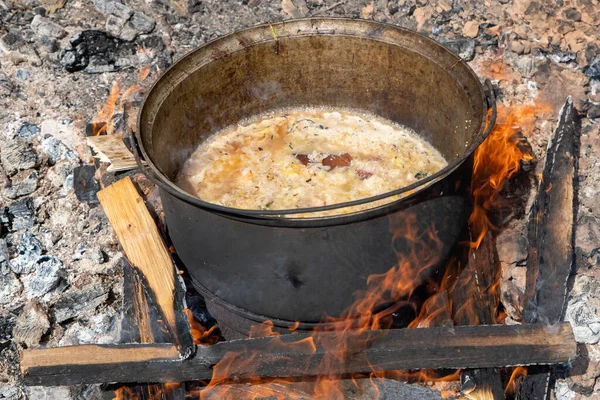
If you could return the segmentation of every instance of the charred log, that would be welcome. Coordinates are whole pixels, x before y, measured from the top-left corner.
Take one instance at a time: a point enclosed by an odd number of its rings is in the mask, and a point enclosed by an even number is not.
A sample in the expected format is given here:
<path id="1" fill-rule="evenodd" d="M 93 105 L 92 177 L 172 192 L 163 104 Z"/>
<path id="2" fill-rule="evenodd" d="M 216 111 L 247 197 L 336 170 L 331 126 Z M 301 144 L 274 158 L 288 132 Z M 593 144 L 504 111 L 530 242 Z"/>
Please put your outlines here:
<path id="1" fill-rule="evenodd" d="M 524 319 L 526 323 L 542 323 L 551 326 L 558 323 L 563 319 L 568 287 L 568 280 L 573 270 L 574 262 L 574 225 L 576 220 L 577 178 L 577 165 L 579 146 L 579 121 L 570 96 L 561 110 L 559 120 L 553 139 L 549 144 L 542 176 L 540 180 L 537 197 L 531 208 L 528 230 L 529 246 L 528 250 L 527 283 L 525 298 Z M 542 400 L 548 398 L 552 382 L 550 368 L 537 368 L 524 379 L 521 385 L 520 398 L 530 400 Z"/>
<path id="2" fill-rule="evenodd" d="M 570 323 L 561 323 L 551 328 L 541 325 L 506 325 L 446 327 L 353 332 L 347 331 L 349 346 L 338 355 L 344 362 L 337 365 L 323 365 L 322 361 L 327 351 L 321 344 L 339 339 L 340 332 L 324 332 L 312 335 L 305 333 L 228 341 L 198 348 L 195 357 L 182 361 L 176 346 L 168 344 L 85 345 L 23 351 L 21 369 L 25 382 L 31 385 L 67 385 L 106 382 L 177 382 L 195 380 L 210 380 L 213 376 L 213 367 L 223 361 L 230 367 L 220 379 L 238 381 L 256 377 L 288 377 L 368 373 L 374 370 L 402 370 L 435 368 L 450 369 L 552 364 L 566 362 L 576 355 L 576 345 Z M 361 351 L 356 351 L 353 342 L 360 343 Z"/>

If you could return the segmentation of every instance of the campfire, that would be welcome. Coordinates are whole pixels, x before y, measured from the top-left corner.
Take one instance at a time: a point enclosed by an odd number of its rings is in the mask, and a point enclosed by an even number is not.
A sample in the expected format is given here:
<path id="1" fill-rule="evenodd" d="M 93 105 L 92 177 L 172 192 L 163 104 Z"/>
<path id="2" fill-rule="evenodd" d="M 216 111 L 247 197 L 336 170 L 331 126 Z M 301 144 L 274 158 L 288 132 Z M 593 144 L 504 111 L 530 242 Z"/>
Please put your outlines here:
<path id="1" fill-rule="evenodd" d="M 182 126 L 167 126 L 161 122 L 169 112 L 180 113 L 184 125 L 224 104 L 210 85 L 219 86 L 220 75 L 232 80 L 232 87 L 246 80 L 241 69 L 227 70 L 231 55 L 253 46 L 265 68 L 260 76 L 262 86 L 249 83 L 258 105 L 268 108 L 285 89 L 270 86 L 268 74 L 281 74 L 267 63 L 287 58 L 292 44 L 316 33 L 320 38 L 341 33 L 350 42 L 353 32 L 326 30 L 327 19 L 269 24 L 207 46 L 208 62 L 218 65 L 212 83 L 199 85 L 200 97 L 213 93 L 212 103 L 192 103 L 181 88 L 199 64 L 191 52 L 162 77 L 164 63 L 155 62 L 157 48 L 145 38 L 157 27 L 132 10 L 119 30 L 91 31 L 72 39 L 58 57 L 69 74 L 116 73 L 135 55 L 153 62 L 107 82 L 101 104 L 90 109 L 84 123 L 76 126 L 82 137 L 59 155 L 60 142 L 51 142 L 51 136 L 23 140 L 25 149 L 0 148 L 0 175 L 6 170 L 10 205 L 0 209 L 0 266 L 10 268 L 2 284 L 33 299 L 9 328 L 21 345 L 18 379 L 31 391 L 78 386 L 118 399 L 570 399 L 576 369 L 583 376 L 590 358 L 581 342 L 595 334 L 586 330 L 595 319 L 584 310 L 577 314 L 592 281 L 578 279 L 576 233 L 581 194 L 579 178 L 589 128 L 582 129 L 582 104 L 577 93 L 566 92 L 558 103 L 530 81 L 520 84 L 530 96 L 515 102 L 518 70 L 487 56 L 471 65 L 481 79 L 481 96 L 461 83 L 469 94 L 483 104 L 480 129 L 475 110 L 471 120 L 446 113 L 466 125 L 452 128 L 452 134 L 473 129 L 466 135 L 464 157 L 453 148 L 449 169 L 366 209 L 366 219 L 325 205 L 321 211 L 332 222 L 305 221 L 307 213 L 278 214 L 267 209 L 237 215 L 225 207 L 201 210 L 212 216 L 202 219 L 196 208 L 205 207 L 183 199 L 174 185 L 174 171 L 181 166 L 182 153 L 163 158 L 160 155 L 176 141 L 190 148 L 199 144 L 181 135 Z M 108 230 L 114 243 L 111 252 L 83 250 L 73 260 L 101 264 L 111 259 L 112 292 L 88 293 L 99 280 L 82 284 L 67 278 L 59 260 L 28 238 L 48 232 L 34 227 L 33 216 L 53 208 L 21 194 L 23 177 L 57 172 L 61 163 L 83 160 L 71 174 L 73 198 L 101 212 L 103 225 L 95 230 Z M 329 227 L 359 231 L 357 223 L 381 221 L 367 248 L 362 237 L 347 234 L 326 261 L 352 259 L 328 279 L 319 261 L 309 270 L 296 262 L 303 256 L 268 265 L 254 253 L 263 252 L 261 233 L 238 248 L 222 237 L 225 218 L 234 225 L 259 225 L 263 231 L 303 231 L 312 245 L 331 240 Z M 79 311 L 92 315 L 96 306 L 119 301 L 116 335 L 101 340 L 60 341 L 54 337 L 78 320 Z M 230 107 L 209 123 L 216 132 L 229 118 L 241 119 L 247 111 L 238 106 L 250 100 L 224 92 Z M 467 70 L 477 78 L 463 60 L 448 51 L 440 59 L 440 68 L 460 81 Z M 382 79 L 375 58 L 368 74 L 373 90 L 363 102 L 379 106 Z M 393 28 L 363 29 L 361 41 L 396 41 Z M 441 88 L 439 110 L 453 102 L 438 75 L 429 79 Z M 340 76 L 328 76 L 338 86 L 325 96 L 350 97 Z M 361 52 L 376 51 L 378 44 L 350 49 L 339 60 L 344 64 Z M 284 1 L 283 12 L 306 15 L 301 1 Z M 57 155 L 34 160 L 37 146 L 54 146 Z M 29 270 L 24 260 L 30 253 L 47 278 Z M 199 238 L 188 228 L 204 222 L 209 228 Z M 277 255 L 306 251 L 301 245 L 283 247 Z M 481 38 L 494 35 L 494 26 L 477 26 Z M 92 44 L 100 43 L 111 51 L 105 55 L 93 54 Z M 466 43 L 451 43 L 446 46 L 455 52 L 464 54 Z M 472 100 L 459 94 L 454 101 L 459 109 Z M 378 5 L 370 4 L 359 12 L 375 16 Z M 179 104 L 180 111 L 165 111 L 159 103 Z M 355 154 L 343 153 L 342 168 L 350 164 Z M 398 70 L 397 56 L 392 49 L 387 55 Z M 393 114 L 396 99 L 381 107 Z M 44 238 L 43 248 L 64 238 Z M 7 169 L 17 155 L 23 166 Z M 305 168 L 311 162 L 304 153 L 298 160 Z M 425 55 L 430 44 L 425 38 L 419 45 Z M 292 82 L 302 80 L 290 64 Z M 236 278 L 230 272 L 248 260 Z M 123 252 L 118 265 L 112 261 L 113 254 Z M 431 121 L 444 112 L 431 109 Z M 414 19 L 429 18 L 416 9 Z M 13 342 L 0 341 L 0 352 Z M 256 273 L 265 264 L 269 274 Z M 412 102 L 410 92 L 400 102 Z"/>
<path id="2" fill-rule="evenodd" d="M 442 396 L 481 399 L 516 398 L 521 386 L 530 385 L 533 394 L 542 389 L 536 386 L 551 369 L 539 366 L 568 362 L 577 354 L 570 325 L 560 322 L 561 313 L 546 314 L 547 310 L 562 310 L 566 296 L 548 295 L 545 280 L 561 279 L 564 286 L 569 273 L 572 234 L 556 233 L 548 220 L 573 217 L 573 204 L 552 194 L 561 193 L 573 198 L 576 147 L 572 104 L 569 99 L 561 111 L 561 120 L 548 151 L 544 171 L 538 179 L 540 188 L 530 216 L 529 270 L 533 284 L 518 325 L 504 324 L 507 316 L 501 295 L 501 273 L 494 240 L 513 213 L 506 211 L 522 205 L 523 197 L 510 198 L 511 185 L 529 185 L 527 173 L 535 162 L 527 137 L 536 113 L 550 112 L 546 105 L 511 106 L 490 110 L 486 124 L 494 128 L 474 153 L 470 193 L 473 204 L 463 239 L 446 259 L 439 259 L 443 244 L 435 224 L 420 232 L 418 216 L 409 209 L 390 216 L 391 246 L 400 240 L 409 251 L 397 253 L 397 262 L 386 273 L 369 275 L 364 290 L 355 293 L 352 305 L 339 316 L 327 316 L 311 329 L 297 330 L 303 324 L 299 321 L 282 334 L 270 320 L 249 325 L 248 339 L 224 340 L 220 335 L 219 316 L 209 324 L 196 321 L 195 315 L 206 315 L 205 302 L 190 302 L 191 309 L 184 305 L 184 280 L 188 287 L 186 295 L 199 297 L 172 247 L 168 248 L 151 215 L 130 179 L 119 180 L 97 194 L 129 260 L 125 277 L 130 301 L 127 324 L 134 327 L 127 341 L 147 344 L 126 344 L 109 347 L 83 346 L 26 351 L 21 364 L 25 379 L 30 383 L 49 384 L 108 382 L 166 382 L 147 386 L 124 386 L 115 390 L 118 399 L 136 399 L 143 392 L 151 396 L 215 398 L 375 398 L 390 391 L 413 397 L 436 398 L 422 387 L 395 383 L 444 382 Z M 91 143 L 105 161 L 112 162 L 101 149 L 113 144 L 115 105 L 121 97 L 121 106 L 138 88 L 135 84 L 122 93 L 116 82 L 95 121 L 90 124 Z M 563 257 L 563 263 L 553 265 L 538 262 L 549 257 Z M 556 235 L 566 239 L 549 247 L 547 240 Z M 532 375 L 522 365 L 536 365 Z"/>

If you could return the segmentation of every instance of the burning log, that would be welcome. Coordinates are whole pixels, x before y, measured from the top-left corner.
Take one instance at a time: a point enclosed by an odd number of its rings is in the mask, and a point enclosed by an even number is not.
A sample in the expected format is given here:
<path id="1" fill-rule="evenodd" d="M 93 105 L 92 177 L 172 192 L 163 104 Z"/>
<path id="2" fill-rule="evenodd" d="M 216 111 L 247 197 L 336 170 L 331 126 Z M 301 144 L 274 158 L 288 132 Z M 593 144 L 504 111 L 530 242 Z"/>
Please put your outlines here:
<path id="1" fill-rule="evenodd" d="M 561 323 L 550 328 L 543 325 L 505 325 L 448 327 L 350 332 L 348 336 L 361 343 L 361 351 L 354 350 L 352 345 L 340 351 L 339 358 L 345 361 L 336 365 L 323 365 L 322 361 L 327 351 L 322 344 L 340 337 L 338 332 L 303 333 L 229 341 L 198 348 L 193 359 L 182 360 L 175 344 L 157 344 L 86 345 L 29 350 L 22 353 L 21 368 L 25 382 L 31 385 L 68 385 L 107 382 L 175 382 L 212 379 L 214 366 L 225 359 L 232 360 L 226 377 L 231 380 L 241 380 L 258 377 L 289 377 L 366 373 L 374 371 L 440 368 L 487 368 L 504 366 L 553 364 L 570 361 L 576 354 L 576 345 L 570 323 Z"/>
<path id="2" fill-rule="evenodd" d="M 495 292 L 500 278 L 500 270 L 496 264 L 496 246 L 489 230 L 483 238 L 478 248 L 470 250 L 467 265 L 460 275 L 452 291 L 452 302 L 455 306 L 454 313 L 454 324 L 459 325 L 470 325 L 491 324 L 495 323 L 495 314 L 498 307 L 498 297 Z M 505 399 L 500 374 L 492 369 L 483 370 L 465 370 L 461 375 L 462 387 L 472 386 L 473 390 L 491 392 L 493 399 Z"/>
<path id="3" fill-rule="evenodd" d="M 183 311 L 184 288 L 176 268 L 153 220 L 131 180 L 127 177 L 98 192 L 98 198 L 116 234 L 131 265 L 139 270 L 147 283 L 148 298 L 156 305 L 169 336 L 169 342 L 177 344 L 183 358 L 191 356 L 193 349 L 193 339 L 190 333 L 188 320 Z M 150 338 L 151 331 L 146 328 L 143 334 Z"/>
<path id="4" fill-rule="evenodd" d="M 576 209 L 577 165 L 579 142 L 579 122 L 570 96 L 561 110 L 557 127 L 553 138 L 548 147 L 545 164 L 539 186 L 537 197 L 531 208 L 528 230 L 529 247 L 528 252 L 526 299 L 523 319 L 528 323 L 541 323 L 552 325 L 559 323 L 563 317 L 568 288 L 567 281 L 573 269 L 574 259 L 574 226 L 576 219 Z M 551 380 L 550 367 L 533 369 L 521 383 L 520 399 L 532 399 L 539 400 L 548 398 Z"/>

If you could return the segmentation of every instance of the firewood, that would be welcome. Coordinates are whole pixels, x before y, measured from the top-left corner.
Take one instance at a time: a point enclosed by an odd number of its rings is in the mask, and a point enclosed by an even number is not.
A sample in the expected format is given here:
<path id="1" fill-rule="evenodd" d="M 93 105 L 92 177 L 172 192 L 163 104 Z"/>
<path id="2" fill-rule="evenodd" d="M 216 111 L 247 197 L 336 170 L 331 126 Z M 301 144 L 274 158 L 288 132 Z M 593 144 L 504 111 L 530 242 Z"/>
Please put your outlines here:
<path id="1" fill-rule="evenodd" d="M 257 377 L 290 377 L 367 373 L 373 371 L 439 368 L 443 369 L 486 368 L 506 366 L 551 364 L 567 362 L 576 355 L 576 345 L 570 323 L 561 323 L 550 328 L 543 325 L 503 325 L 448 327 L 348 332 L 349 346 L 340 352 L 339 357 L 345 361 L 336 365 L 323 365 L 322 361 L 327 350 L 320 344 L 339 339 L 339 332 L 301 333 L 229 341 L 198 348 L 193 359 L 181 360 L 176 346 L 167 344 L 84 345 L 23 351 L 21 369 L 25 382 L 31 385 L 68 385 L 107 382 L 175 382 L 212 379 L 214 366 L 223 360 L 232 362 L 225 378 L 236 381 Z M 362 351 L 354 351 L 353 341 L 361 344 Z"/>
<path id="2" fill-rule="evenodd" d="M 108 172 L 118 172 L 125 171 L 137 168 L 137 164 L 133 155 L 126 146 L 123 141 L 123 134 L 115 134 L 113 135 L 109 135 L 91 136 L 86 138 L 87 144 L 93 149 L 96 154 L 95 157 L 101 161 L 112 164 L 107 169 Z"/>
<path id="3" fill-rule="evenodd" d="M 574 258 L 574 226 L 576 219 L 576 206 L 577 164 L 579 145 L 579 121 L 570 96 L 561 110 L 558 124 L 547 151 L 546 160 L 540 182 L 537 196 L 531 208 L 528 230 L 528 238 L 529 242 L 527 268 L 527 283 L 525 297 L 524 319 L 526 323 L 541 323 L 553 325 L 562 320 L 567 297 L 568 279 L 573 270 Z M 549 391 L 552 383 L 550 368 L 539 368 L 530 372 L 521 385 L 521 399 L 541 400 L 549 398 Z"/>
<path id="4" fill-rule="evenodd" d="M 459 325 L 477 325 L 494 323 L 494 315 L 498 306 L 498 298 L 495 293 L 495 286 L 499 280 L 500 269 L 496 261 L 496 247 L 490 231 L 484 237 L 478 248 L 469 251 L 467 265 L 459 276 L 456 283 L 452 289 L 452 302 L 454 306 L 454 324 Z M 464 386 L 474 386 L 473 390 L 491 392 L 494 400 L 505 399 L 501 378 L 499 372 L 492 369 L 478 370 L 469 369 L 461 372 L 461 380 Z"/>
<path id="5" fill-rule="evenodd" d="M 142 199 L 129 176 L 98 192 L 98 198 L 116 234 L 130 264 L 139 270 L 147 283 L 147 295 L 157 307 L 171 337 L 169 341 L 176 344 L 180 350 L 182 357 L 189 357 L 193 350 L 193 339 L 189 331 L 189 323 L 186 316 L 182 311 L 185 291 L 177 270 L 155 224 Z M 147 330 L 144 334 L 150 334 Z"/>
<path id="6" fill-rule="evenodd" d="M 167 334 L 168 330 L 160 322 L 161 315 L 156 306 L 146 294 L 147 284 L 141 272 L 125 261 L 123 267 L 123 316 L 121 324 L 121 343 L 166 343 L 172 338 Z M 161 393 L 161 400 L 179 400 L 185 396 L 185 388 L 161 383 L 157 384 L 132 384 L 125 387 L 121 385 L 104 387 L 105 392 L 118 392 L 124 400 L 139 400 L 157 398 L 154 394 Z"/>

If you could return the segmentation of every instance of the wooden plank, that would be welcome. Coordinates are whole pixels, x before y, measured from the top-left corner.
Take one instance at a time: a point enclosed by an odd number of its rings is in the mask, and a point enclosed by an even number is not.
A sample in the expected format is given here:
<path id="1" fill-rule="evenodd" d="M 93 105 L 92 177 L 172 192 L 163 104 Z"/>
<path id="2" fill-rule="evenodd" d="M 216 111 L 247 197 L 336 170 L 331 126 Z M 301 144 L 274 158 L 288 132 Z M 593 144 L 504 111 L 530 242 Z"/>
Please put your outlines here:
<path id="1" fill-rule="evenodd" d="M 374 371 L 440 368 L 444 369 L 481 368 L 537 364 L 551 364 L 567 362 L 576 356 L 576 345 L 570 324 L 562 323 L 552 327 L 541 325 L 505 325 L 450 327 L 349 332 L 349 345 L 337 355 L 342 362 L 335 365 L 322 363 L 327 349 L 319 343 L 327 343 L 340 337 L 338 332 L 304 333 L 229 341 L 198 348 L 195 356 L 187 360 L 179 359 L 173 347 L 166 344 L 97 346 L 91 345 L 25 350 L 21 367 L 25 383 L 32 385 L 68 385 L 107 382 L 177 382 L 195 380 L 210 380 L 213 376 L 213 367 L 219 363 L 231 367 L 226 371 L 216 372 L 218 380 L 242 380 L 254 377 L 294 377 L 333 374 L 368 373 Z M 359 342 L 363 352 L 354 350 Z"/>
<path id="2" fill-rule="evenodd" d="M 526 323 L 545 323 L 551 325 L 562 320 L 566 303 L 569 277 L 572 273 L 575 260 L 574 255 L 574 229 L 576 218 L 577 178 L 580 127 L 576 111 L 570 96 L 561 110 L 557 127 L 548 147 L 545 163 L 536 199 L 532 205 L 528 227 L 528 238 L 529 242 L 527 268 L 527 281 L 525 297 L 524 318 Z M 520 398 L 530 400 L 543 400 L 549 398 L 552 381 L 549 368 L 540 368 L 529 374 L 521 383 Z"/>
<path id="3" fill-rule="evenodd" d="M 455 306 L 454 315 L 454 325 L 470 325 L 491 324 L 495 323 L 495 314 L 500 301 L 496 292 L 496 286 L 500 279 L 500 269 L 497 265 L 495 241 L 489 231 L 484 237 L 478 248 L 469 250 L 467 265 L 460 275 L 452 290 L 452 301 Z M 464 387 L 472 387 L 471 395 L 486 393 L 486 398 L 492 398 L 496 400 L 501 400 L 505 399 L 500 373 L 491 369 L 478 370 L 474 369 L 467 369 L 461 372 L 461 381 Z"/>
<path id="4" fill-rule="evenodd" d="M 98 158 L 100 161 L 112 164 L 107 169 L 108 172 L 118 172 L 125 171 L 137 168 L 137 164 L 133 155 L 126 146 L 123 141 L 123 134 L 114 134 L 110 135 L 90 136 L 86 138 L 87 144 L 93 149 L 96 154 L 94 157 Z"/>
<path id="5" fill-rule="evenodd" d="M 116 234 L 130 264 L 141 272 L 147 284 L 147 294 L 151 302 L 156 305 L 165 322 L 174 343 L 178 346 L 183 357 L 189 357 L 193 350 L 193 339 L 189 331 L 189 324 L 187 318 L 182 311 L 184 292 L 181 286 L 177 270 L 155 224 L 142 199 L 129 177 L 125 178 L 98 192 L 98 198 Z"/>
<path id="6" fill-rule="evenodd" d="M 50 367 L 61 366 L 67 361 L 69 365 L 78 366 L 113 363 L 116 364 L 127 362 L 133 363 L 138 362 L 145 362 L 178 359 L 179 354 L 175 346 L 170 344 L 125 344 L 121 345 L 87 345 L 69 346 L 41 349 L 38 351 L 30 351 L 22 353 L 20 364 L 23 371 L 27 371 L 30 367 Z"/>

